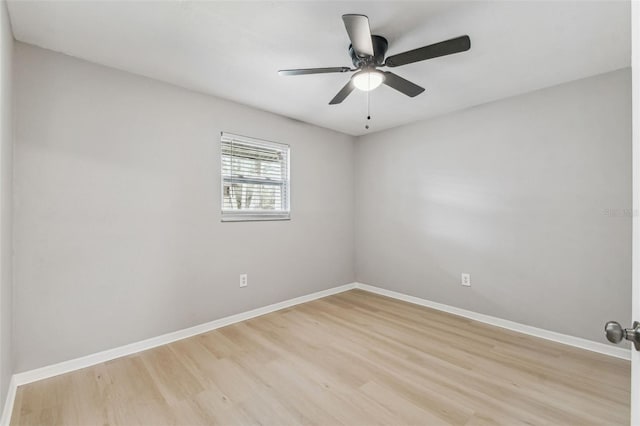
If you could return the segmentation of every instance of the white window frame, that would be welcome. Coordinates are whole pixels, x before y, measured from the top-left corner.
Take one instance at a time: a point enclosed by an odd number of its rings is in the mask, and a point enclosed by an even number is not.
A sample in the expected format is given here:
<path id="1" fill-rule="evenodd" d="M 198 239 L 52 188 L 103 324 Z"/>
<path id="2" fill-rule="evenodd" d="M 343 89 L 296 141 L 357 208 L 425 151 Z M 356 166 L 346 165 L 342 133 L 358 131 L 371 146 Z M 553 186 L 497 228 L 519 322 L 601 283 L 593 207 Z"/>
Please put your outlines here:
<path id="1" fill-rule="evenodd" d="M 290 220 L 290 194 L 291 190 L 290 177 L 290 146 L 287 144 L 280 143 L 244 136 L 226 132 L 221 132 L 220 147 L 219 151 L 220 161 L 220 182 L 221 222 L 228 222 L 251 221 L 275 221 Z M 224 210 L 224 192 L 225 182 L 230 182 L 230 177 L 223 174 L 223 142 L 234 142 L 277 150 L 286 153 L 286 172 L 282 184 L 283 202 L 286 207 L 282 210 L 261 210 L 257 209 L 237 210 Z"/>

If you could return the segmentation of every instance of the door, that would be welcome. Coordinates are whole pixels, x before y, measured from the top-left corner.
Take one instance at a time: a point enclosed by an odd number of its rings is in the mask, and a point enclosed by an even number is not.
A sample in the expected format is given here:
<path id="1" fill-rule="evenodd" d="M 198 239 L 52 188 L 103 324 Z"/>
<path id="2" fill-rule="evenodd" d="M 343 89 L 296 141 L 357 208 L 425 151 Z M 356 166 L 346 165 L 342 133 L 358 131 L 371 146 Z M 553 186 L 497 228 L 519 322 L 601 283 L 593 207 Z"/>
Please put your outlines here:
<path id="1" fill-rule="evenodd" d="M 640 1 L 632 0 L 632 7 L 632 117 L 633 181 L 633 220 L 632 275 L 632 318 L 636 321 L 640 321 L 640 198 Z M 640 351 L 632 349 L 631 420 L 631 425 L 640 425 Z"/>
<path id="2" fill-rule="evenodd" d="M 631 359 L 631 426 L 640 426 L 640 0 L 631 0 L 632 53 L 632 155 L 633 181 L 632 188 L 633 194 L 632 237 L 632 317 L 634 321 L 631 327 L 626 329 L 614 320 L 605 325 L 605 331 L 608 339 L 616 344 L 626 339 L 633 341 Z"/>

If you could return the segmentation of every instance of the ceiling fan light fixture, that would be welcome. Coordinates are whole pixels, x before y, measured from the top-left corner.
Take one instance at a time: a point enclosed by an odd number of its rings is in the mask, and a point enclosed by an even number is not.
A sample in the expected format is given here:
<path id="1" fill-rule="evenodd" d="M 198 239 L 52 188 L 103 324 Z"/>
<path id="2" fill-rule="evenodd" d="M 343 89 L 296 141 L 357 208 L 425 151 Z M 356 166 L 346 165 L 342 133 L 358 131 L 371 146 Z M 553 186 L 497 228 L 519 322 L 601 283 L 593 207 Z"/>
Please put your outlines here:
<path id="1" fill-rule="evenodd" d="M 353 82 L 356 88 L 362 91 L 369 91 L 373 90 L 378 87 L 383 83 L 384 79 L 384 75 L 382 72 L 375 70 L 364 70 L 357 73 L 353 76 Z"/>

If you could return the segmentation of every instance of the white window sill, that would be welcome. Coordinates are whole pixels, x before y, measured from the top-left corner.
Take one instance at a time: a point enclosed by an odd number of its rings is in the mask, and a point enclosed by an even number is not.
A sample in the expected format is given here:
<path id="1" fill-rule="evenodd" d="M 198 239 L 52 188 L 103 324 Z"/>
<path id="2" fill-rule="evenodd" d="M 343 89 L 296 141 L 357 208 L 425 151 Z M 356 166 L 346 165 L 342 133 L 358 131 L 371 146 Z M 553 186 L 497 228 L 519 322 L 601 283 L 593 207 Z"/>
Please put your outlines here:
<path id="1" fill-rule="evenodd" d="M 223 222 L 235 222 L 258 221 L 285 221 L 290 220 L 290 213 L 274 214 L 250 213 L 239 214 L 234 212 L 235 213 L 223 213 L 221 220 Z"/>

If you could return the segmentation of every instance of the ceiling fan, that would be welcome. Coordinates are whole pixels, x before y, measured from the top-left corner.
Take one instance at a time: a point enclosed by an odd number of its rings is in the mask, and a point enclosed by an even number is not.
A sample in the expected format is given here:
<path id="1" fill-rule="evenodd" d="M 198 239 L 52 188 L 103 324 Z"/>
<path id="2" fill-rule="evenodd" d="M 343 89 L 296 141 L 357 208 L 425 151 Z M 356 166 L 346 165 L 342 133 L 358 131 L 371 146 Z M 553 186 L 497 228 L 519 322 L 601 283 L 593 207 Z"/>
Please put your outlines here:
<path id="1" fill-rule="evenodd" d="M 304 75 L 309 74 L 357 72 L 353 74 L 349 81 L 328 104 L 332 105 L 339 104 L 356 88 L 365 91 L 373 90 L 383 83 L 408 96 L 414 97 L 422 93 L 425 89 L 391 72 L 377 70 L 381 67 L 396 67 L 438 57 L 470 50 L 470 38 L 466 35 L 390 56 L 385 59 L 388 43 L 384 37 L 376 35 L 371 35 L 368 17 L 364 15 L 352 14 L 344 14 L 342 18 L 351 43 L 349 47 L 349 53 L 355 68 L 343 67 L 280 70 L 279 75 Z"/>

